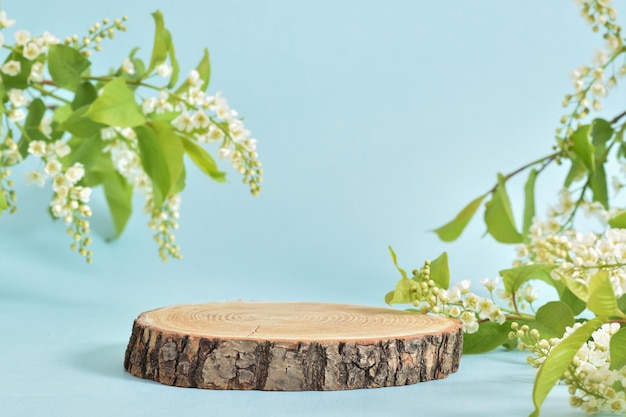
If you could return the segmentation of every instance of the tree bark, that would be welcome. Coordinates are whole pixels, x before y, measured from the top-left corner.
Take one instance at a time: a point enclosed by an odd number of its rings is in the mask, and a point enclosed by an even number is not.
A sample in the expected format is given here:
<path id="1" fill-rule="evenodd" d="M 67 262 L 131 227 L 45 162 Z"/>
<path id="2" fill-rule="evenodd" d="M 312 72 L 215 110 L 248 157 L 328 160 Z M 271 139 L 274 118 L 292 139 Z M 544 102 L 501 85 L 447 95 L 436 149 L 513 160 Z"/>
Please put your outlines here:
<path id="1" fill-rule="evenodd" d="M 458 369 L 462 350 L 462 325 L 459 321 L 389 309 L 359 306 L 315 303 L 280 303 L 226 302 L 166 307 L 142 313 L 135 321 L 126 352 L 124 366 L 132 375 L 174 386 L 213 389 L 246 389 L 280 391 L 337 390 L 399 386 L 446 377 Z"/>

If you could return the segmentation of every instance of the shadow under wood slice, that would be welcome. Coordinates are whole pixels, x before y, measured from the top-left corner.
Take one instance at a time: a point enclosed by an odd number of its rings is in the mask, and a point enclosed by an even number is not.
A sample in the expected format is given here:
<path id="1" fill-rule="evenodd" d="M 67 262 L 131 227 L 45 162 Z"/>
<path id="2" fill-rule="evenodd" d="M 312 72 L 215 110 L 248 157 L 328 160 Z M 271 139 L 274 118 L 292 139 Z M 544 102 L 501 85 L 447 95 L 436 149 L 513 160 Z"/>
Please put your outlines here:
<path id="1" fill-rule="evenodd" d="M 142 313 L 135 321 L 125 356 L 124 368 L 133 375 L 172 386 L 214 389 L 270 390 L 275 391 L 338 390 L 398 386 L 444 378 L 458 369 L 461 356 L 463 332 L 460 321 L 383 308 L 349 305 L 314 303 L 228 302 L 170 306 Z"/>

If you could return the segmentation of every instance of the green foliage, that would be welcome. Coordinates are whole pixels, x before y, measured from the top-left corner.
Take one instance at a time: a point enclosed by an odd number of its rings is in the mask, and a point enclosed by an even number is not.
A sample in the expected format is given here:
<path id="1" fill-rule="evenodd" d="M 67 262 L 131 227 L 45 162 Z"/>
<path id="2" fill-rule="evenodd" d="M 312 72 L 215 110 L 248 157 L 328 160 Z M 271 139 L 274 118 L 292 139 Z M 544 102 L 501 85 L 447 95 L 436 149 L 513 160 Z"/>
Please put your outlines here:
<path id="1" fill-rule="evenodd" d="M 58 87 L 73 91 L 77 89 L 82 83 L 81 75 L 90 67 L 90 61 L 75 48 L 65 45 L 53 45 L 49 47 L 48 58 L 49 71 L 52 78 Z"/>
<path id="2" fill-rule="evenodd" d="M 486 195 L 479 196 L 471 202 L 450 222 L 434 230 L 441 240 L 448 242 L 456 240 L 461 234 L 465 228 L 480 206 Z"/>
<path id="3" fill-rule="evenodd" d="M 626 351 L 623 346 L 626 346 L 626 327 L 619 330 L 611 337 L 610 344 L 610 370 L 618 370 L 626 366 Z"/>
<path id="4" fill-rule="evenodd" d="M 533 220 L 535 216 L 535 185 L 538 174 L 538 172 L 536 169 L 532 169 L 530 173 L 524 188 L 525 196 L 524 216 L 523 219 L 522 235 L 525 243 L 529 242 L 529 235 Z"/>
<path id="5" fill-rule="evenodd" d="M 515 293 L 524 284 L 533 279 L 541 280 L 552 285 L 552 279 L 549 273 L 555 268 L 553 266 L 542 264 L 531 264 L 503 270 L 500 271 L 500 275 L 503 279 L 503 283 L 506 291 L 509 294 Z"/>
<path id="6" fill-rule="evenodd" d="M 571 309 L 566 303 L 559 301 L 553 301 L 545 304 L 538 309 L 535 316 L 536 323 L 531 324 L 537 328 L 535 324 L 539 324 L 541 327 L 539 328 L 541 335 L 546 338 L 553 337 L 560 338 L 565 332 L 566 328 L 574 325 L 575 319 L 574 315 Z"/>
<path id="7" fill-rule="evenodd" d="M 503 176 L 499 174 L 498 179 L 498 183 L 491 199 L 486 205 L 484 220 L 488 231 L 498 242 L 505 243 L 522 243 L 523 237 L 516 228 L 510 203 L 505 187 L 505 180 Z"/>
<path id="8" fill-rule="evenodd" d="M 478 332 L 464 335 L 463 344 L 463 354 L 474 354 L 485 353 L 495 349 L 501 346 L 509 340 L 508 334 L 510 330 L 510 322 L 502 325 L 492 322 L 486 322 L 480 325 Z"/>
<path id="9" fill-rule="evenodd" d="M 91 211 L 89 200 L 93 187 L 102 186 L 115 228 L 112 239 L 121 236 L 132 213 L 134 192 L 144 197 L 144 211 L 150 214 L 149 227 L 153 230 L 162 260 L 181 257 L 173 232 L 178 226 L 180 195 L 186 184 L 185 154 L 211 179 L 223 183 L 227 178 L 205 145 L 215 142 L 221 155 L 241 174 L 253 195 L 260 193 L 262 177 L 255 140 L 248 137 L 249 132 L 223 98 L 208 96 L 207 92 L 211 69 L 208 50 L 204 48 L 201 60 L 184 81 L 179 83 L 180 70 L 171 33 L 166 27 L 163 14 L 158 10 L 152 14 L 155 25 L 153 48 L 147 64 L 138 56 L 139 48 L 133 48 L 120 65 L 105 74 L 96 75 L 91 73 L 93 54 L 100 51 L 106 38 L 113 39 L 115 31 L 126 31 L 125 19 L 104 20 L 93 25 L 85 36 L 72 35 L 61 42 L 49 33 L 12 45 L 5 43 L 5 49 L 9 51 L 4 62 L 0 87 L 0 114 L 4 115 L 0 130 L 4 139 L 0 141 L 0 213 L 17 209 L 9 167 L 29 158 L 39 158 L 38 168 L 28 174 L 30 181 L 42 185 L 54 183 L 49 212 L 53 218 L 63 220 L 72 239 L 71 246 L 90 262 L 93 255 L 88 247 L 92 240 L 89 236 Z M 231 134 L 230 128 L 235 123 L 241 131 Z"/>
<path id="10" fill-rule="evenodd" d="M 136 127 L 144 124 L 146 120 L 135 100 L 134 92 L 128 87 L 123 77 L 117 77 L 107 83 L 103 89 L 102 93 L 89 107 L 84 116 L 94 121 L 110 126 L 125 126 Z"/>
<path id="11" fill-rule="evenodd" d="M 622 313 L 618 306 L 618 302 L 614 292 L 613 287 L 609 279 L 608 271 L 602 270 L 592 277 L 588 285 L 589 291 L 589 297 L 587 301 L 587 308 L 598 316 L 613 317 L 626 317 L 625 313 Z"/>
<path id="12" fill-rule="evenodd" d="M 448 263 L 448 256 L 446 252 L 444 252 L 430 264 L 430 278 L 436 283 L 439 288 L 448 289 L 450 282 L 450 271 Z"/>
<path id="13" fill-rule="evenodd" d="M 540 409 L 545 399 L 554 386 L 562 376 L 569 365 L 572 359 L 580 347 L 603 322 L 602 318 L 595 318 L 586 322 L 552 350 L 540 368 L 535 380 L 532 397 L 535 406 L 535 410 L 529 417 L 538 417 L 540 413 Z"/>
<path id="14" fill-rule="evenodd" d="M 182 142 L 185 152 L 199 169 L 205 174 L 214 180 L 221 183 L 226 182 L 226 173 L 219 170 L 217 164 L 211 155 L 200 146 L 193 141 L 185 137 L 182 137 Z"/>

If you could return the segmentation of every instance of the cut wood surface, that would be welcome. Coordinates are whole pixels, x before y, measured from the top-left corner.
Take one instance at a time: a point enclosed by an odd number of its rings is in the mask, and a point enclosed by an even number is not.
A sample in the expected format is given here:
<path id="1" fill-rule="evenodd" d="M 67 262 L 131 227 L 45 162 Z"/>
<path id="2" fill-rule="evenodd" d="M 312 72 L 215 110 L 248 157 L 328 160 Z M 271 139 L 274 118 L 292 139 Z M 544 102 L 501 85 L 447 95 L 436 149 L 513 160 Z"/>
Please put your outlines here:
<path id="1" fill-rule="evenodd" d="M 462 347 L 462 324 L 454 320 L 383 308 L 339 304 L 248 302 L 229 302 L 170 306 L 142 313 L 135 321 L 126 352 L 124 366 L 132 375 L 170 385 L 214 389 L 248 389 L 282 391 L 335 390 L 397 386 L 443 378 L 458 370 Z"/>

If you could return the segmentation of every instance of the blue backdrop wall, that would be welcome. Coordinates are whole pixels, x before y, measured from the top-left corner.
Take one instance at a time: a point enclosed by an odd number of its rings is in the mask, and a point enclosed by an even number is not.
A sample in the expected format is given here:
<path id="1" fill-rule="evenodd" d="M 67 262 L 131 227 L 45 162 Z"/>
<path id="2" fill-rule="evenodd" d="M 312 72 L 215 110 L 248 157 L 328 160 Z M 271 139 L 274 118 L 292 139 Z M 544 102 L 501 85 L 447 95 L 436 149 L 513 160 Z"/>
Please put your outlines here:
<path id="1" fill-rule="evenodd" d="M 103 237 L 111 227 L 103 198 L 94 197 L 95 263 L 89 266 L 67 249 L 62 224 L 52 224 L 45 211 L 50 192 L 26 185 L 21 171 L 15 172 L 20 209 L 16 215 L 0 217 L 1 282 L 5 289 L 18 284 L 35 292 L 57 287 L 80 296 L 86 282 L 103 287 L 102 298 L 128 296 L 123 287 L 135 283 L 143 292 L 132 296 L 138 310 L 163 304 L 231 299 L 313 300 L 378 304 L 397 279 L 386 245 L 394 245 L 402 265 L 410 269 L 446 250 L 450 256 L 454 281 L 492 276 L 511 263 L 513 248 L 497 246 L 490 237 L 481 238 L 485 228 L 477 218 L 458 242 L 444 245 L 430 230 L 450 220 L 463 205 L 492 186 L 497 172 L 506 172 L 549 151 L 561 111 L 562 95 L 570 90 L 569 71 L 588 61 L 602 40 L 592 33 L 569 1 L 545 2 L 301 1 L 112 1 L 102 2 L 3 2 L 4 7 L 17 24 L 13 29 L 28 28 L 33 34 L 48 30 L 60 37 L 83 33 L 95 20 L 129 15 L 128 31 L 105 43 L 103 52 L 94 58 L 96 71 L 116 67 L 134 45 L 147 60 L 152 46 L 153 24 L 150 12 L 160 8 L 173 35 L 183 72 L 195 67 L 205 46 L 209 47 L 213 64 L 210 92 L 221 91 L 242 115 L 258 142 L 265 173 L 264 190 L 258 198 L 251 197 L 236 172 L 229 172 L 229 184 L 215 184 L 191 168 L 183 200 L 181 226 L 178 235 L 185 259 L 162 266 L 140 210 L 140 200 L 125 234 L 116 242 L 106 243 Z M 540 212 L 558 186 L 557 179 L 540 191 Z M 520 202 L 520 188 L 511 187 L 513 205 Z"/>

